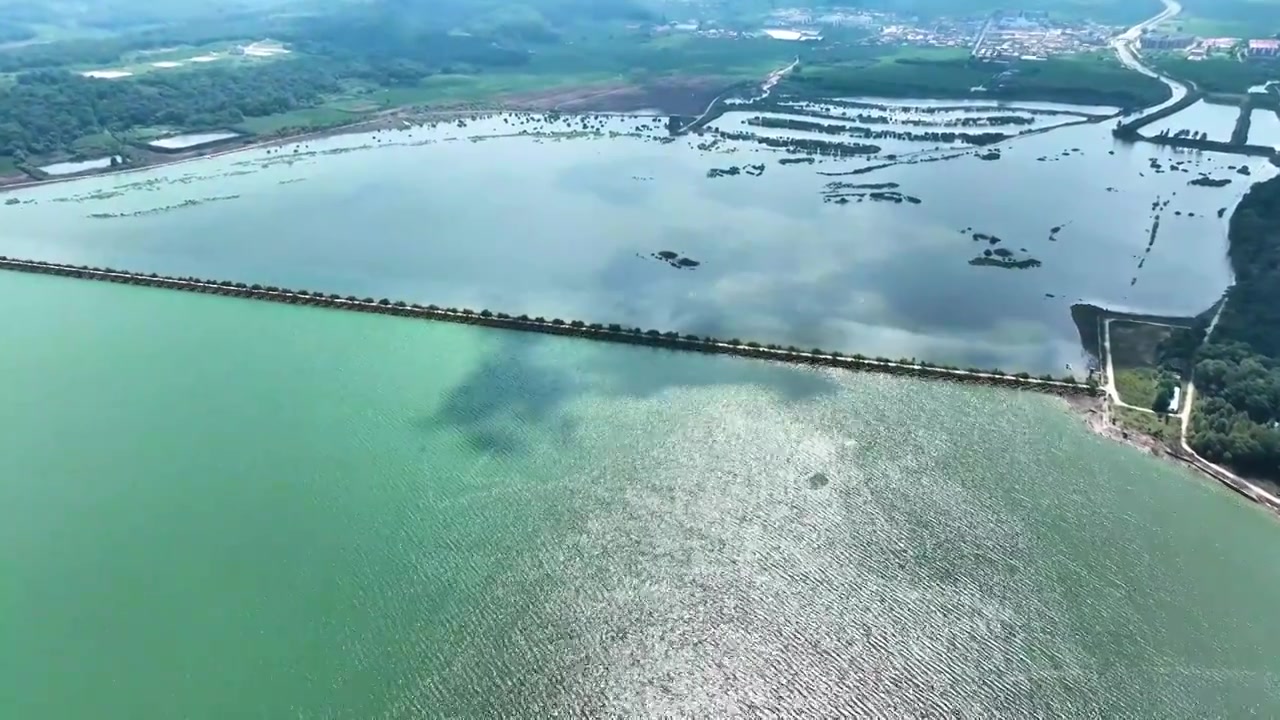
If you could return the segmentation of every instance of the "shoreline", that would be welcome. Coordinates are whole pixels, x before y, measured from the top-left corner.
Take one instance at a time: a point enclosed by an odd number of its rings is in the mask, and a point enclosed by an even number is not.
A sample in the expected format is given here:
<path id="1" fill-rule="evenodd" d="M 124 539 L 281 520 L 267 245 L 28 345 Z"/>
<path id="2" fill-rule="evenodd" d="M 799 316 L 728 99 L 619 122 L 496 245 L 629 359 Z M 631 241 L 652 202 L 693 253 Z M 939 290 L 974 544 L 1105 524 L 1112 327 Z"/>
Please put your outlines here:
<path id="1" fill-rule="evenodd" d="M 1116 424 L 1110 416 L 1111 400 L 1098 385 L 1066 379 L 1035 378 L 1026 373 L 1011 374 L 999 370 L 981 371 L 852 355 L 815 348 L 810 350 L 747 341 L 731 340 L 596 323 L 511 315 L 497 312 L 373 299 L 235 282 L 168 276 L 0 257 L 0 270 L 155 288 L 348 311 L 579 338 L 584 340 L 649 347 L 673 351 L 725 355 L 776 362 L 887 374 L 1049 394 L 1061 397 L 1067 411 L 1079 418 L 1093 434 L 1179 464 L 1222 485 L 1280 517 L 1280 502 L 1275 502 L 1276 496 L 1175 446 Z"/>
<path id="2" fill-rule="evenodd" d="M 6 176 L 0 175 L 0 193 L 76 181 L 142 172 L 304 141 L 403 127 L 404 123 L 419 125 L 428 120 L 435 121 L 503 113 L 537 113 L 567 115 L 651 117 L 663 117 L 655 114 L 600 111 L 563 111 L 525 110 L 517 108 L 497 109 L 470 109 L 414 111 L 408 108 L 402 108 L 372 117 L 367 117 L 355 122 L 327 127 L 296 134 L 269 137 L 229 146 L 162 155 L 155 161 L 137 165 L 123 166 L 43 179 L 35 179 L 21 172 Z M 28 179 L 4 183 L 5 178 L 16 178 L 20 176 Z"/>
<path id="3" fill-rule="evenodd" d="M 1093 396 L 1063 396 L 1067 411 L 1081 420 L 1090 432 L 1107 440 L 1133 448 L 1164 461 L 1186 468 L 1202 478 L 1210 479 L 1261 508 L 1280 519 L 1280 505 L 1269 501 L 1270 494 L 1246 480 L 1222 473 L 1210 464 L 1172 444 L 1162 441 L 1140 432 L 1126 429 L 1113 421 L 1110 414 L 1111 400 L 1105 395 Z"/>
<path id="4" fill-rule="evenodd" d="M 33 178 L 10 183 L 3 182 L 5 176 L 0 176 L 0 193 L 103 177 L 125 175 L 215 158 L 312 139 L 319 139 L 374 130 L 375 126 L 394 120 L 405 120 L 401 116 L 389 116 L 368 118 L 349 124 L 344 124 L 298 134 L 267 138 L 223 148 L 213 148 L 207 151 L 194 151 L 174 154 L 168 158 L 144 164 L 113 168 L 44 179 Z M 481 111 L 460 111 L 441 112 L 440 116 L 455 116 L 475 114 Z"/>
<path id="5" fill-rule="evenodd" d="M 406 123 L 419 124 L 428 118 L 438 120 L 498 113 L 532 112 L 576 116 L 636 116 L 663 117 L 664 113 L 626 112 L 580 108 L 569 110 L 550 110 L 500 106 L 488 108 L 465 108 L 433 110 L 410 107 L 391 108 L 351 122 L 294 134 L 267 137 L 260 139 L 254 136 L 247 142 L 230 146 L 162 155 L 157 159 L 143 164 L 117 167 L 37 180 L 21 170 L 9 175 L 0 175 L 0 194 L 82 180 L 136 173 L 293 143 L 392 128 Z M 1091 116 L 1074 121 L 1013 135 L 996 146 L 1018 139 L 1076 125 L 1103 122 L 1118 116 L 1113 114 L 1104 116 Z M 739 81 L 715 97 L 697 120 L 703 121 L 725 97 L 741 89 L 743 82 Z M 908 97 L 901 100 L 930 100 L 947 98 Z M 684 134 L 692 130 L 693 122 L 676 133 Z M 1027 100 L 1024 102 L 1054 102 L 1065 105 L 1074 104 L 1057 101 Z M 774 73 L 779 73 L 794 68 L 795 63 Z M 729 108 L 720 107 L 721 113 Z"/>
<path id="6" fill-rule="evenodd" d="M 511 315 L 486 309 L 450 308 L 383 299 L 364 298 L 230 281 L 168 276 L 11 258 L 0 256 L 0 270 L 124 284 L 334 309 L 572 337 L 602 342 L 645 346 L 671 350 L 747 357 L 794 364 L 821 366 L 856 371 L 866 371 L 1046 393 L 1061 396 L 1101 394 L 1101 389 L 1093 382 L 1081 382 L 1075 378 L 1034 377 L 1027 373 L 1010 373 L 999 370 L 963 369 L 921 362 L 868 357 L 817 348 L 803 350 L 798 347 L 721 338 L 577 320 Z"/>
<path id="7" fill-rule="evenodd" d="M 405 124 L 420 124 L 428 119 L 443 120 L 480 115 L 523 112 L 565 115 L 645 116 L 662 117 L 672 113 L 609 109 L 608 104 L 592 109 L 590 101 L 618 92 L 617 87 L 598 94 L 565 100 L 552 107 L 539 107 L 537 94 L 530 99 L 519 95 L 496 99 L 493 105 L 470 103 L 449 108 L 432 109 L 428 107 L 411 105 L 388 108 L 364 116 L 349 122 L 286 135 L 274 135 L 259 139 L 257 135 L 248 134 L 248 141 L 219 149 L 195 150 L 159 156 L 143 164 L 111 168 L 51 178 L 37 179 L 22 171 L 0 176 L 0 193 L 84 179 L 125 174 L 172 166 L 199 160 L 216 158 L 236 153 L 308 140 L 394 128 Z M 731 84 L 712 99 L 704 112 L 709 112 L 722 97 L 746 81 L 741 80 Z M 560 105 L 586 100 L 587 106 L 562 111 Z"/>

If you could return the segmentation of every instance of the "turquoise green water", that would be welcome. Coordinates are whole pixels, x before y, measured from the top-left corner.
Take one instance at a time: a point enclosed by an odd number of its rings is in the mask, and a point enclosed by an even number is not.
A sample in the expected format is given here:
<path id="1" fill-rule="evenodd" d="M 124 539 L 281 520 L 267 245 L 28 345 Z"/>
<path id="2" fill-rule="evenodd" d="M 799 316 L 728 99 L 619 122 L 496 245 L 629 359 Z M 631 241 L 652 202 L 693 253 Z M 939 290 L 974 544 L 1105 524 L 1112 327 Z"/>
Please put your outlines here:
<path id="1" fill-rule="evenodd" d="M 1280 568 L 1272 561 L 1280 527 L 1271 517 L 1193 475 L 1092 436 L 1052 398 L 868 375 L 853 375 L 49 278 L 0 273 L 0 395 L 0 698 L 6 718 L 409 718 L 446 715 L 710 715 L 765 714 L 1009 717 L 1227 717 L 1280 715 L 1280 658 L 1270 643 L 1279 633 Z"/>

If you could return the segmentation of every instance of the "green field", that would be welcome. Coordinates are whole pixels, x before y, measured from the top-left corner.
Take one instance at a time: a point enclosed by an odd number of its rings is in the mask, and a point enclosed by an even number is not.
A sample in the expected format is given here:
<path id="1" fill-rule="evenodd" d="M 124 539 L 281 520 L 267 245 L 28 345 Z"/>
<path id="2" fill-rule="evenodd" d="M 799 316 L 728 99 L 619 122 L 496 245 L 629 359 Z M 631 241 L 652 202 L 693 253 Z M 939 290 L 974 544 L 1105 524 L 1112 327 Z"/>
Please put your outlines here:
<path id="1" fill-rule="evenodd" d="M 1155 400 L 1161 377 L 1161 373 L 1153 368 L 1116 368 L 1115 373 L 1115 385 L 1121 400 L 1126 403 L 1141 408 L 1151 408 Z"/>
<path id="2" fill-rule="evenodd" d="M 269 135 L 287 129 L 318 129 L 345 124 L 359 119 L 360 114 L 346 111 L 327 106 L 306 108 L 265 116 L 249 118 L 235 128 L 259 135 Z"/>
<path id="3" fill-rule="evenodd" d="M 1185 329 L 1128 321 L 1113 321 L 1110 326 L 1112 364 L 1116 389 L 1121 401 L 1139 408 L 1154 408 L 1161 384 L 1181 384 L 1190 353 L 1185 338 L 1190 337 Z"/>
<path id="4" fill-rule="evenodd" d="M 650 38 L 633 34 L 620 35 L 612 42 L 590 41 L 539 51 L 526 66 L 507 72 L 435 73 L 413 84 L 382 87 L 359 82 L 349 84 L 346 93 L 326 99 L 320 106 L 247 119 L 237 127 L 261 135 L 299 128 L 320 128 L 355 121 L 363 114 L 400 107 L 432 107 L 445 108 L 488 103 L 504 97 L 559 89 L 601 87 L 629 83 L 641 84 L 671 77 L 713 75 L 727 84 L 736 79 L 761 78 L 794 59 L 794 45 L 755 38 L 706 38 L 687 33 Z M 903 52 L 899 56 L 910 57 L 920 54 Z M 947 52 L 946 57 L 957 57 L 956 52 Z"/>
<path id="5" fill-rule="evenodd" d="M 1173 20 L 1161 24 L 1159 28 L 1161 32 L 1178 33 L 1184 33 L 1204 37 L 1231 37 L 1246 38 L 1257 34 L 1257 29 L 1248 22 L 1228 19 L 1213 19 L 1182 14 Z"/>
<path id="6" fill-rule="evenodd" d="M 1183 0 L 1184 12 L 1167 24 L 1171 31 L 1181 27 L 1181 32 L 1205 36 L 1221 36 L 1251 38 L 1270 37 L 1280 30 L 1280 4 L 1272 0 Z"/>
<path id="7" fill-rule="evenodd" d="M 1021 61 L 1008 66 L 970 61 L 968 51 L 960 48 L 888 48 L 870 47 L 857 49 L 863 56 L 837 57 L 818 53 L 785 83 L 785 89 L 803 95 L 817 96 L 952 97 L 986 97 L 1134 107 L 1156 104 L 1167 97 L 1168 89 L 1159 81 L 1128 70 L 1107 53 L 1055 57 L 1045 61 Z"/>
<path id="8" fill-rule="evenodd" d="M 385 107 L 420 105 L 451 105 L 484 102 L 501 96 L 548 90 L 560 87 L 580 87 L 603 82 L 621 80 L 617 74 L 582 74 L 566 76 L 551 74 L 520 74 L 440 75 L 426 78 L 415 87 L 386 89 L 371 93 L 369 97 L 378 101 Z"/>
<path id="9" fill-rule="evenodd" d="M 1165 443 L 1177 441 L 1181 428 L 1180 422 L 1176 417 L 1163 416 L 1123 407 L 1112 407 L 1112 420 L 1123 429 L 1145 435 Z"/>
<path id="10" fill-rule="evenodd" d="M 485 103 L 504 96 L 564 87 L 581 87 L 617 79 L 617 76 L 586 75 L 563 77 L 549 75 L 506 74 L 484 74 L 480 75 L 437 75 L 425 79 L 415 86 L 388 88 L 364 88 L 350 94 L 329 99 L 317 107 L 299 109 L 260 117 L 248 118 L 236 127 L 247 132 L 264 135 L 290 130 L 313 128 L 320 129 L 354 122 L 374 112 L 402 107 L 435 107 L 446 108 L 469 104 Z"/>
<path id="11" fill-rule="evenodd" d="M 1221 57 L 1210 58 L 1202 61 L 1191 61 L 1176 53 L 1151 54 L 1150 61 L 1156 68 L 1172 77 L 1193 83 L 1201 90 L 1212 93 L 1240 94 L 1248 92 L 1250 88 L 1275 80 L 1280 80 L 1280 62 L 1242 62 L 1233 58 Z"/>
<path id="12" fill-rule="evenodd" d="M 267 56 L 236 54 L 234 49 L 253 43 L 252 38 L 233 41 L 222 41 L 193 45 L 183 45 L 155 50 L 140 51 L 136 50 L 125 52 L 112 62 L 68 65 L 67 69 L 76 72 L 100 70 L 119 70 L 138 75 L 161 72 L 166 73 L 191 72 L 216 68 L 245 66 L 298 58 L 297 54 L 291 53 Z M 189 60 L 199 56 L 218 56 L 218 60 L 196 63 Z M 154 67 L 157 62 L 182 62 L 180 67 Z"/>

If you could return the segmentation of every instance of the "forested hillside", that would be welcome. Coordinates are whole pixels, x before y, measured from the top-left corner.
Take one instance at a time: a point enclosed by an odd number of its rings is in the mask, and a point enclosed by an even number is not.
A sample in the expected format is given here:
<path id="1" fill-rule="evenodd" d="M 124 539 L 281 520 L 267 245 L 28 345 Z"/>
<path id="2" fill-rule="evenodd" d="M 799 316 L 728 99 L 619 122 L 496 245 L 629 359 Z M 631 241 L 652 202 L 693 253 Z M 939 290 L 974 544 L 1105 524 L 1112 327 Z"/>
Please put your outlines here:
<path id="1" fill-rule="evenodd" d="M 0 95 L 0 152 L 21 159 L 28 155 L 51 153 L 67 147 L 81 136 L 107 131 L 121 131 L 136 127 L 165 126 L 196 128 L 234 125 L 248 116 L 261 116 L 310 104 L 338 87 L 334 76 L 327 68 L 305 63 L 280 62 L 242 70 L 211 69 L 205 72 L 176 74 L 156 73 L 125 82 L 106 82 L 50 69 L 22 75 L 14 86 Z"/>
<path id="2" fill-rule="evenodd" d="M 516 5 L 505 0 L 378 0 L 320 5 L 270 0 L 270 5 L 290 11 L 252 15 L 241 5 L 202 17 L 190 6 L 171 23 L 92 38 L 80 37 L 6 48 L 0 54 L 0 99 L 0 165 L 76 154 L 78 140 L 110 134 L 117 142 L 135 130 L 148 133 L 236 125 L 248 119 L 285 115 L 258 127 L 292 127 L 289 111 L 325 106 L 371 108 L 434 101 L 431 88 L 456 86 L 537 87 L 575 81 L 641 81 L 671 73 L 760 76 L 790 59 L 795 49 L 766 40 L 697 40 L 673 43 L 649 35 L 643 22 L 663 19 L 654 8 L 665 4 L 639 0 L 530 0 Z M 156 71 L 150 53 L 157 49 L 194 48 L 220 43 L 225 48 L 265 37 L 286 43 L 293 52 L 270 60 L 229 60 Z M 82 70 L 119 67 L 126 64 L 133 76 L 105 80 L 81 77 Z M 325 110 L 328 124 L 358 117 L 343 110 Z M 102 150 L 90 143 L 88 155 Z M 0 18 L 7 10 L 0 0 Z"/>
<path id="3" fill-rule="evenodd" d="M 1280 177 L 1256 184 L 1240 203 L 1230 222 L 1230 261 L 1237 280 L 1209 342 L 1198 355 L 1193 378 L 1199 398 L 1193 412 L 1191 447 L 1210 460 L 1225 463 L 1245 473 L 1280 479 L 1280 270 Z"/>

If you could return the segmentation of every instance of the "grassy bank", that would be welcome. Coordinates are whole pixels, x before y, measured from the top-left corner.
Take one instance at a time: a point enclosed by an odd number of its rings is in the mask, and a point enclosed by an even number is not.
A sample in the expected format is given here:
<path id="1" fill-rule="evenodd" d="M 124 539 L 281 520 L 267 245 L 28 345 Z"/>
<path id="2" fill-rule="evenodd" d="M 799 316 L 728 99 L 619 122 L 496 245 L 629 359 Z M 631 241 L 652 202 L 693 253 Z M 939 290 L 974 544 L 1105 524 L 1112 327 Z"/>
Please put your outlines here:
<path id="1" fill-rule="evenodd" d="M 1181 427 L 1180 421 L 1176 418 L 1119 406 L 1115 406 L 1111 410 L 1112 421 L 1126 431 L 1143 435 L 1162 443 L 1176 443 L 1179 439 Z"/>

